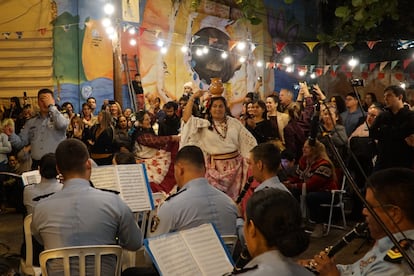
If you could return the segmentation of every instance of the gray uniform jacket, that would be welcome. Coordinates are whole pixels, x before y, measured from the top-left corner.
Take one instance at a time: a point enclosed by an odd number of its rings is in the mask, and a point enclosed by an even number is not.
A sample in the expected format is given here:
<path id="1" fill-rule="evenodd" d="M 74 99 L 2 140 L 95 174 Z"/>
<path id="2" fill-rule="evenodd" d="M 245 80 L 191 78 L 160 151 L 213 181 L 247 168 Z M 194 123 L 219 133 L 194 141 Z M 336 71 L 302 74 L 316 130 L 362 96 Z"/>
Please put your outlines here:
<path id="1" fill-rule="evenodd" d="M 159 220 L 159 224 L 156 228 L 150 235 L 153 236 L 186 229 L 198 226 L 205 223 L 213 223 L 221 235 L 236 235 L 236 230 L 237 208 L 232 199 L 222 192 L 210 185 L 206 178 L 198 178 L 190 181 L 183 186 L 178 193 L 167 199 L 160 207 L 157 214 Z"/>

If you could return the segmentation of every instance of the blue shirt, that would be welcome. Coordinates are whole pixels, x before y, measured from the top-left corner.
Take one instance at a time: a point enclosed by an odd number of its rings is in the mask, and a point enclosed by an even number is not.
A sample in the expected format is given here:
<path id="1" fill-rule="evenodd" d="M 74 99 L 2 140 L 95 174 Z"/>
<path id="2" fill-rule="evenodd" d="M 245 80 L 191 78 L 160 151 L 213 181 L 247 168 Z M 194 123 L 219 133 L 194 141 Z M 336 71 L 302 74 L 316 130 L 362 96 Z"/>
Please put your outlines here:
<path id="1" fill-rule="evenodd" d="M 12 147 L 18 150 L 30 144 L 31 146 L 31 157 L 35 160 L 40 160 L 42 156 L 48 153 L 54 153 L 59 143 L 66 139 L 66 129 L 70 121 L 54 106 L 49 108 L 49 116 L 43 117 L 39 114 L 25 123 L 25 125 L 18 136 L 14 133 L 9 136 Z"/>
<path id="2" fill-rule="evenodd" d="M 404 263 L 400 264 L 396 264 L 389 262 L 385 261 L 384 258 L 388 251 L 394 246 L 391 240 L 387 236 L 378 240 L 370 251 L 366 253 L 364 257 L 352 264 L 348 265 L 337 265 L 338 270 L 340 271 L 340 275 L 349 276 L 347 275 L 358 276 L 365 276 L 369 275 L 382 276 L 395 276 L 412 274 L 414 272 L 409 270 L 408 265 Z M 408 239 L 414 239 L 414 230 L 410 230 L 404 232 Z M 394 234 L 397 240 L 402 240 L 402 234 Z M 408 253 L 412 256 L 413 250 L 409 250 Z"/>
<path id="3" fill-rule="evenodd" d="M 273 188 L 288 192 L 290 193 L 290 192 L 285 185 L 281 183 L 277 175 L 264 181 L 258 186 L 254 189 L 255 192 L 266 188 Z"/>
<path id="4" fill-rule="evenodd" d="M 150 237 L 175 231 L 187 229 L 198 226 L 205 223 L 214 223 L 218 231 L 222 235 L 232 235 L 236 234 L 237 207 L 231 198 L 208 183 L 207 178 L 197 178 L 190 181 L 183 186 L 179 192 L 168 199 L 160 206 L 157 215 L 159 223 L 154 232 L 150 233 Z"/>
<path id="5" fill-rule="evenodd" d="M 277 250 L 272 250 L 261 254 L 252 259 L 245 267 L 246 271 L 237 275 L 264 276 L 272 276 L 276 275 L 281 276 L 309 276 L 314 275 L 308 270 L 292 261 L 291 259 L 284 256 Z"/>
<path id="6" fill-rule="evenodd" d="M 129 250 L 136 250 L 140 248 L 142 244 L 142 234 L 135 220 L 132 212 L 119 196 L 113 193 L 99 190 L 91 187 L 89 181 L 82 179 L 70 179 L 64 183 L 63 189 L 59 191 L 47 198 L 40 201 L 35 207 L 33 213 L 33 220 L 31 226 L 32 233 L 38 241 L 44 245 L 45 249 L 49 249 L 72 246 L 91 245 L 112 245 L 117 244 Z"/>

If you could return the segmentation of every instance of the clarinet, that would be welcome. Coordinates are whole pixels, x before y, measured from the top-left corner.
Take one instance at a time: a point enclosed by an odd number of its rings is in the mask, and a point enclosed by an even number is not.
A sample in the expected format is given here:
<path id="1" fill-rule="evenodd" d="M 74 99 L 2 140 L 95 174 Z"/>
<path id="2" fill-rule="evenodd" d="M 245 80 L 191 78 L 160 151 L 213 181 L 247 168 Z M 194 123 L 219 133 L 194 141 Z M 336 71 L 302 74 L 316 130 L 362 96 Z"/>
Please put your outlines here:
<path id="1" fill-rule="evenodd" d="M 235 204 L 239 204 L 241 202 L 245 195 L 247 191 L 250 187 L 254 179 L 253 176 L 250 176 L 247 180 L 247 181 L 244 185 L 242 190 L 237 198 L 235 202 L 237 203 Z"/>
<path id="2" fill-rule="evenodd" d="M 324 250 L 328 257 L 332 257 L 346 246 L 356 238 L 364 235 L 368 229 L 368 225 L 365 221 L 361 223 L 357 223 L 355 227 L 349 232 L 345 235 L 336 243 L 332 246 L 330 246 L 324 249 Z M 316 274 L 319 274 L 315 268 L 315 264 L 314 260 L 311 260 L 307 266 L 305 266 L 306 268 Z"/>

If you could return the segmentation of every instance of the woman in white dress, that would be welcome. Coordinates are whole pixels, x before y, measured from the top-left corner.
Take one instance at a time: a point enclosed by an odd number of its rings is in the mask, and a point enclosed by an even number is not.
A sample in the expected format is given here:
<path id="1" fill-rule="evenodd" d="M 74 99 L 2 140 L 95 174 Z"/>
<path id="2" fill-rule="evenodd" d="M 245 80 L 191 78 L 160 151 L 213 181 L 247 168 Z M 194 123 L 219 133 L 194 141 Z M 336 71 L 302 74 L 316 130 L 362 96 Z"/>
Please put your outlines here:
<path id="1" fill-rule="evenodd" d="M 182 118 L 184 123 L 182 128 L 180 146 L 181 147 L 188 145 L 198 145 L 203 151 L 206 158 L 206 177 L 213 186 L 224 192 L 232 198 L 236 199 L 240 191 L 242 184 L 246 182 L 248 166 L 247 160 L 251 149 L 258 144 L 253 136 L 238 120 L 230 116 L 225 98 L 220 96 L 218 97 L 212 97 L 208 106 L 206 119 L 199 118 L 192 115 L 192 109 L 195 99 L 202 95 L 202 91 L 198 91 L 191 96 L 184 110 Z"/>

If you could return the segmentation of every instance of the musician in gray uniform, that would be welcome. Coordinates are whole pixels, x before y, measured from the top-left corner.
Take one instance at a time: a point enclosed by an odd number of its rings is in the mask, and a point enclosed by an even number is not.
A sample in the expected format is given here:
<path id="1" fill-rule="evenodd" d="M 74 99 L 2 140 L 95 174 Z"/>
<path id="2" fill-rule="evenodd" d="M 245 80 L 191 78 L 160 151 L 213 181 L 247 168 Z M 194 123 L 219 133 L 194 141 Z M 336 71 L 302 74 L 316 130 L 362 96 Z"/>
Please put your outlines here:
<path id="1" fill-rule="evenodd" d="M 30 145 L 31 149 L 31 156 L 33 161 L 32 165 L 32 169 L 37 169 L 40 160 L 42 156 L 48 153 L 54 152 L 60 142 L 66 139 L 66 129 L 70 121 L 59 111 L 55 105 L 55 101 L 51 90 L 45 88 L 38 91 L 38 97 L 39 113 L 28 121 L 25 124 L 19 135 L 16 135 L 13 130 L 10 129 L 6 134 L 8 135 L 13 148 L 17 150 Z"/>
<path id="2" fill-rule="evenodd" d="M 371 175 L 367 183 L 369 183 L 365 197 L 367 202 L 374 210 L 385 225 L 396 238 L 411 258 L 414 261 L 413 238 L 414 240 L 414 171 L 410 169 L 400 168 L 392 168 L 376 172 Z M 323 252 L 313 258 L 313 267 L 322 275 L 350 275 L 357 276 L 361 275 L 392 276 L 413 274 L 414 272 L 408 265 L 386 234 L 370 213 L 364 208 L 363 214 L 366 218 L 372 239 L 373 237 L 376 241 L 374 247 L 361 259 L 354 263 L 349 265 L 337 265 Z"/>
<path id="3" fill-rule="evenodd" d="M 309 243 L 309 237 L 301 226 L 301 213 L 299 205 L 295 198 L 288 192 L 273 188 L 269 188 L 255 192 L 249 200 L 247 204 L 244 229 L 244 234 L 248 250 L 252 259 L 245 267 L 234 273 L 240 275 L 263 276 L 271 276 L 275 275 L 284 276 L 292 276 L 313 275 L 312 273 L 293 261 L 291 257 L 296 256 L 305 251 Z"/>
<path id="4" fill-rule="evenodd" d="M 261 184 L 255 188 L 255 192 L 261 190 L 265 188 L 274 188 L 282 190 L 290 193 L 290 192 L 285 185 L 281 183 L 277 175 L 281 162 L 281 155 L 280 151 L 276 145 L 272 143 L 263 143 L 256 146 L 251 150 L 249 159 L 251 171 L 254 178 Z"/>
<path id="5" fill-rule="evenodd" d="M 174 172 L 179 191 L 175 194 L 169 197 L 160 207 L 152 223 L 150 236 L 155 236 L 170 232 L 182 230 L 198 226 L 205 223 L 213 223 L 221 235 L 232 235 L 236 234 L 236 227 L 237 209 L 235 204 L 231 198 L 208 183 L 205 177 L 205 161 L 201 149 L 196 146 L 184 146 L 176 155 L 174 167 Z"/>
<path id="6" fill-rule="evenodd" d="M 45 250 L 63 247 L 90 245 L 105 245 L 118 244 L 127 250 L 136 251 L 142 246 L 142 234 L 134 218 L 132 211 L 117 194 L 92 188 L 89 182 L 92 166 L 86 146 L 83 142 L 77 139 L 68 139 L 61 142 L 56 150 L 56 161 L 58 171 L 62 174 L 64 181 L 63 189 L 40 201 L 34 209 L 31 227 L 33 236 L 44 246 Z M 102 275 L 113 275 L 113 258 L 108 258 L 102 261 L 103 271 Z M 60 267 L 53 271 L 58 272 Z"/>

